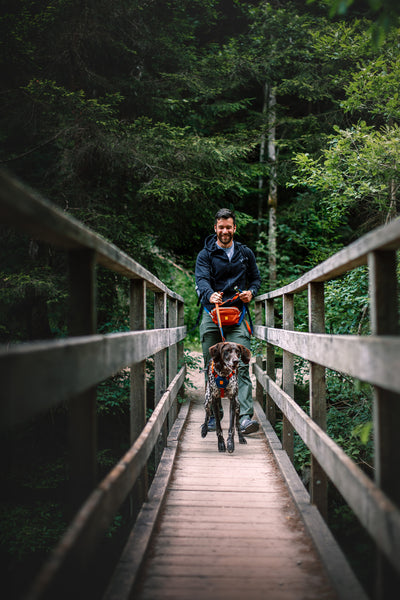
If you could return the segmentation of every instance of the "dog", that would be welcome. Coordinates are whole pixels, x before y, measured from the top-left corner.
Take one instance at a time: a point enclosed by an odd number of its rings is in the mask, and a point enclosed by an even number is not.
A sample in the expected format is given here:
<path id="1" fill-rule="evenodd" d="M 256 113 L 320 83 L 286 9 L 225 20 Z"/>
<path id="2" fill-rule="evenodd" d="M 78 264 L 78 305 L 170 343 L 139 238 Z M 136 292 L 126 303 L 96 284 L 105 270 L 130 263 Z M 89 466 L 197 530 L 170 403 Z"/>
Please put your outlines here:
<path id="1" fill-rule="evenodd" d="M 227 449 L 230 454 L 234 451 L 234 428 L 236 423 L 240 445 L 248 443 L 240 430 L 240 408 L 238 398 L 238 382 L 237 369 L 241 358 L 244 363 L 249 364 L 251 357 L 250 351 L 242 345 L 230 342 L 221 342 L 209 347 L 210 359 L 207 369 L 207 379 L 204 404 L 206 416 L 201 429 L 201 437 L 206 437 L 208 430 L 208 423 L 212 410 L 216 423 L 216 430 L 218 441 L 218 450 L 223 453 Z M 220 420 L 221 398 L 226 396 L 230 401 L 230 417 L 227 441 L 225 446 Z"/>

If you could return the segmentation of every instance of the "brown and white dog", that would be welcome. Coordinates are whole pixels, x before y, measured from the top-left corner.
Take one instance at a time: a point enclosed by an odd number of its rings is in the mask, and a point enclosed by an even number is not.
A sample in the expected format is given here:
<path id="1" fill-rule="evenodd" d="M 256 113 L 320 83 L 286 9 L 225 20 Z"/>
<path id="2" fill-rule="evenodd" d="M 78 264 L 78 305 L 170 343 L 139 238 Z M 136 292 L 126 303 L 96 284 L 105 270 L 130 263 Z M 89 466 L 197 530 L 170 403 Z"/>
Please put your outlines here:
<path id="1" fill-rule="evenodd" d="M 211 359 L 207 369 L 207 379 L 204 404 L 206 415 L 201 430 L 201 434 L 204 439 L 208 432 L 208 423 L 212 410 L 216 423 L 216 431 L 218 439 L 218 450 L 223 453 L 227 449 L 230 454 L 234 451 L 234 431 L 235 423 L 238 433 L 239 443 L 246 444 L 247 442 L 240 430 L 240 409 L 238 397 L 238 381 L 237 370 L 240 359 L 247 364 L 251 361 L 251 353 L 247 348 L 240 344 L 229 342 L 220 342 L 211 347 L 209 351 Z M 220 420 L 221 397 L 227 397 L 230 401 L 230 417 L 227 443 L 225 447 Z"/>

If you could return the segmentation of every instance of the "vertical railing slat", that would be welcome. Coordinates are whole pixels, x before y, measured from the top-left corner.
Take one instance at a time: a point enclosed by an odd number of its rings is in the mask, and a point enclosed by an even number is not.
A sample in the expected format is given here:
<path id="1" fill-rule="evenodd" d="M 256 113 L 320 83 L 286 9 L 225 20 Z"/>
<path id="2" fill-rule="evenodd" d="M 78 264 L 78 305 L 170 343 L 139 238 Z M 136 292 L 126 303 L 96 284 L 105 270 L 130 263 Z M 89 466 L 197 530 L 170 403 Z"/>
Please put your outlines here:
<path id="1" fill-rule="evenodd" d="M 310 416 L 320 428 L 326 431 L 326 393 L 325 368 L 317 363 L 310 363 Z M 317 282 L 308 284 L 308 301 L 309 333 L 325 333 L 324 283 Z M 310 494 L 311 502 L 316 505 L 323 517 L 327 520 L 327 478 L 325 473 L 314 456 L 311 456 L 311 467 Z"/>
<path id="2" fill-rule="evenodd" d="M 154 355 L 154 406 L 156 407 L 167 387 L 166 364 L 167 366 L 166 355 L 166 350 L 162 350 Z M 167 327 L 167 300 L 165 292 L 156 292 L 154 295 L 154 325 L 155 329 L 162 329 Z M 158 443 L 156 447 L 155 458 L 157 467 L 166 443 L 167 435 L 167 422 L 165 422 L 159 437 Z"/>
<path id="3" fill-rule="evenodd" d="M 400 416 L 400 394 L 374 387 L 374 447 L 375 478 L 376 484 L 400 507 L 400 449 L 399 438 Z M 375 251 L 368 256 L 370 293 L 371 331 L 372 335 L 398 335 L 399 331 L 398 296 L 396 263 L 396 251 Z M 391 597 L 392 590 L 398 587 L 398 577 L 382 553 L 377 552 L 376 598 L 380 600 Z"/>
<path id="4" fill-rule="evenodd" d="M 176 343 L 169 348 L 168 353 L 168 385 L 169 385 L 177 373 L 178 357 L 178 348 Z M 168 327 L 171 328 L 177 327 L 178 323 L 178 304 L 177 300 L 169 298 L 168 319 Z M 175 399 L 168 416 L 168 430 L 169 432 L 177 416 L 177 399 Z"/>
<path id="5" fill-rule="evenodd" d="M 268 376 L 275 381 L 276 377 L 275 366 L 275 345 L 267 343 L 266 358 L 266 371 Z M 266 397 L 266 415 L 271 424 L 274 426 L 276 422 L 276 406 L 270 395 L 267 392 Z M 265 301 L 266 326 L 272 328 L 275 326 L 274 305 L 274 299 Z"/>
<path id="6" fill-rule="evenodd" d="M 131 445 L 135 442 L 146 424 L 147 394 L 146 371 L 146 360 L 131 365 L 130 382 L 130 441 Z M 147 313 L 146 296 L 146 284 L 145 280 L 135 279 L 130 281 L 130 329 L 134 331 L 146 330 L 146 317 Z M 147 470 L 145 467 L 132 492 L 132 512 L 137 513 L 141 505 L 147 499 L 148 485 L 148 475 Z"/>
<path id="7" fill-rule="evenodd" d="M 69 406 L 69 424 L 68 430 L 70 462 L 70 505 L 72 513 L 89 494 L 97 483 L 97 420 L 96 409 L 97 393 L 96 388 L 92 388 L 71 399 Z M 96 259 L 94 251 L 86 249 L 69 251 L 69 279 L 70 295 L 69 320 L 68 327 L 70 336 L 75 336 L 95 334 L 97 326 L 96 297 Z"/>
<path id="8" fill-rule="evenodd" d="M 294 396 L 294 359 L 293 354 L 285 350 L 284 349 L 283 357 L 282 389 L 293 398 Z M 294 299 L 293 294 L 285 294 L 283 297 L 283 329 L 290 330 L 294 330 Z M 294 455 L 293 427 L 290 423 L 285 415 L 283 417 L 282 444 L 283 448 L 287 453 L 293 463 Z"/>
<path id="9" fill-rule="evenodd" d="M 263 410 L 265 410 L 264 401 L 264 389 L 260 382 L 259 382 L 257 378 L 256 383 L 256 392 L 255 397 L 257 402 L 262 406 Z M 262 325 L 263 323 L 262 303 L 256 302 L 255 305 L 255 325 Z M 263 366 L 263 357 L 261 354 L 257 354 L 256 359 L 256 363 L 262 370 Z"/>

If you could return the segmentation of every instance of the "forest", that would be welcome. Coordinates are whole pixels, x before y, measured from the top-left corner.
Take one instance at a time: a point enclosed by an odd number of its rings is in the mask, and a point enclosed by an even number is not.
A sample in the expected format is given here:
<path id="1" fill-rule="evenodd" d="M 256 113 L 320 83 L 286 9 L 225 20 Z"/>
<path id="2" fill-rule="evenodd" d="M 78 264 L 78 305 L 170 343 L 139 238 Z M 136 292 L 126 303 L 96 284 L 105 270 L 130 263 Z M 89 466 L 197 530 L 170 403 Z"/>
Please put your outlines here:
<path id="1" fill-rule="evenodd" d="M 1 104 L 0 119 L 0 165 L 62 209 L 121 248 L 185 298 L 185 321 L 190 333 L 188 347 L 198 348 L 198 330 L 194 329 L 198 309 L 194 283 L 194 263 L 205 239 L 213 230 L 215 212 L 223 206 L 236 211 L 238 239 L 254 249 L 262 278 L 261 293 L 288 283 L 368 231 L 398 216 L 400 175 L 400 7 L 395 0 L 4 0 L 0 17 Z M 66 415 L 61 409 L 22 431 L 13 447 L 7 437 L 1 440 L 3 471 L 12 493 L 0 495 L 0 560 L 8 578 L 23 569 L 28 579 L 64 530 L 66 519 L 63 497 L 66 476 L 64 438 L 59 434 Z M 0 226 L 0 344 L 66 336 L 67 329 L 67 286 L 65 258 L 47 245 Z M 328 431 L 367 472 L 372 473 L 371 438 L 371 394 L 367 385 L 328 373 Z M 326 324 L 329 333 L 369 333 L 367 276 L 361 267 L 341 280 L 340 298 L 336 281 L 328 284 Z M 127 413 L 126 382 L 120 379 L 100 386 L 98 409 L 103 434 L 99 462 L 103 474 L 127 442 Z M 128 330 L 127 291 L 119 277 L 98 269 L 98 330 L 102 333 Z M 332 490 L 330 512 L 333 529 L 338 512 L 347 524 L 336 533 L 367 586 L 371 550 L 347 508 Z M 296 466 L 305 480 L 310 458 L 299 441 L 296 445 Z M 298 364 L 298 403 L 306 402 L 307 391 L 301 382 L 302 364 Z M 110 543 L 126 517 L 122 514 L 110 534 Z M 22 453 L 29 448 L 30 464 L 22 464 Z"/>

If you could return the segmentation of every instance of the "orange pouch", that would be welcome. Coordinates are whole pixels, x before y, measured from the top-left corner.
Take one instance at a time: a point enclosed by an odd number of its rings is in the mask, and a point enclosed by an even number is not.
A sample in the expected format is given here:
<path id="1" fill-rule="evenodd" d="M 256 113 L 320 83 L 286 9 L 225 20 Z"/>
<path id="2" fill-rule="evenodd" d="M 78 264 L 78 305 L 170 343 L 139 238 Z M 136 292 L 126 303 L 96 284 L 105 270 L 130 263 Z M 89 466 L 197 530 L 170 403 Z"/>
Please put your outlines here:
<path id="1" fill-rule="evenodd" d="M 238 307 L 220 307 L 219 310 L 221 321 L 221 325 L 224 326 L 235 325 L 239 323 L 242 314 Z M 215 308 L 209 313 L 214 323 L 218 325 L 216 309 Z"/>

